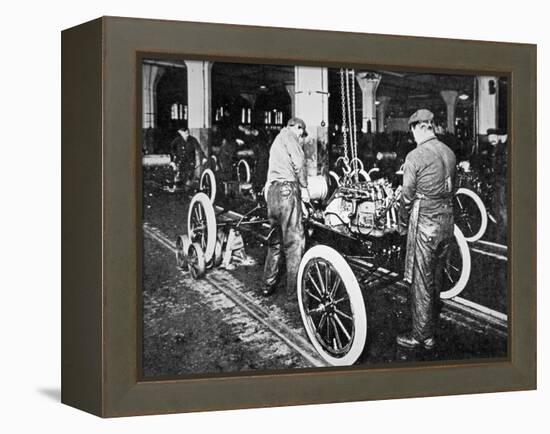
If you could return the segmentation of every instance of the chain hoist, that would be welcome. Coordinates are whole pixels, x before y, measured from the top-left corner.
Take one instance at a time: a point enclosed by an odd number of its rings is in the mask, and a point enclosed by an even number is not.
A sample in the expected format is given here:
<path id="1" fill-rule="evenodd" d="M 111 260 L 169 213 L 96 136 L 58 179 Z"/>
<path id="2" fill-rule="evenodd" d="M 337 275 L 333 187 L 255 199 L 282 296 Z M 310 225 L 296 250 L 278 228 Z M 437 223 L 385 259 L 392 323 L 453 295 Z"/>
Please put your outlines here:
<path id="1" fill-rule="evenodd" d="M 346 104 L 348 124 L 349 124 L 350 140 L 349 139 L 352 160 L 354 158 L 353 151 L 353 138 L 352 133 L 351 118 L 352 120 L 351 112 L 351 108 L 349 99 L 350 95 L 349 86 L 349 71 L 350 70 L 346 69 L 345 88 Z"/>
<path id="2" fill-rule="evenodd" d="M 352 83 L 351 82 L 352 92 L 351 98 L 352 104 L 352 119 L 349 120 L 352 124 L 352 131 L 353 141 L 352 139 L 353 147 L 353 168 L 357 182 L 358 178 L 358 162 L 357 139 L 357 134 L 356 111 L 355 84 L 355 69 L 350 70 Z"/>
<path id="3" fill-rule="evenodd" d="M 343 140 L 344 154 L 344 160 L 346 164 L 349 162 L 348 153 L 347 128 L 346 105 L 345 98 L 346 100 L 346 95 L 344 87 L 344 69 L 340 67 L 340 78 L 342 115 L 342 126 L 341 128 Z"/>

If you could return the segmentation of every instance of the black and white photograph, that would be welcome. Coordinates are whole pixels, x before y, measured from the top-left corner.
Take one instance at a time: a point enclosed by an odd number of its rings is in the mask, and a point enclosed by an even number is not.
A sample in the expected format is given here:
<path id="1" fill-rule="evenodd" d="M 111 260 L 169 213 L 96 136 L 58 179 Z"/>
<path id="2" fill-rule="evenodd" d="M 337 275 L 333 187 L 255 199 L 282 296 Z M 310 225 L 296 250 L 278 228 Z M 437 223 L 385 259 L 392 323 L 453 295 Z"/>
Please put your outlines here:
<path id="1" fill-rule="evenodd" d="M 4 399 L 1 431 L 11 434 L 43 432 L 90 434 L 160 433 L 289 434 L 397 433 L 452 434 L 545 432 L 550 398 L 550 297 L 548 201 L 550 148 L 550 28 L 544 3 L 528 0 L 512 5 L 494 0 L 480 1 L 305 2 L 101 0 L 56 4 L 31 0 L 6 4 L 3 11 L 2 198 L 2 366 Z"/>
<path id="2" fill-rule="evenodd" d="M 141 286 L 141 374 L 144 379 L 341 366 L 390 367 L 413 363 L 481 363 L 503 359 L 509 356 L 508 219 L 508 170 L 510 78 L 507 74 L 484 75 L 466 71 L 432 71 L 360 66 L 334 67 L 231 62 L 178 56 L 140 55 L 138 129 L 141 134 L 142 267 Z"/>

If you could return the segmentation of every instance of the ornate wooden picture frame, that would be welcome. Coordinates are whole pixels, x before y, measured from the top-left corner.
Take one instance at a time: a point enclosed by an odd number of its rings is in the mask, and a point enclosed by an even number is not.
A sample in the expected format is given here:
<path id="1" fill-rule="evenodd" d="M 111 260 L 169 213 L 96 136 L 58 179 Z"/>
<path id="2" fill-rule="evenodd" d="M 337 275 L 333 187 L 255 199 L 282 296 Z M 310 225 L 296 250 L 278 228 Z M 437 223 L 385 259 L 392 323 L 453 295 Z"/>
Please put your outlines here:
<path id="1" fill-rule="evenodd" d="M 105 417 L 274 406 L 534 389 L 536 384 L 536 52 L 535 45 L 409 37 L 105 17 L 65 30 L 62 34 L 62 403 Z M 141 203 L 141 112 L 141 63 L 144 57 L 155 56 L 273 64 L 348 67 L 367 65 L 371 67 L 444 73 L 466 72 L 509 77 L 508 160 L 508 358 L 474 361 L 319 368 L 204 375 L 182 378 L 146 379 L 140 371 L 142 238 Z"/>

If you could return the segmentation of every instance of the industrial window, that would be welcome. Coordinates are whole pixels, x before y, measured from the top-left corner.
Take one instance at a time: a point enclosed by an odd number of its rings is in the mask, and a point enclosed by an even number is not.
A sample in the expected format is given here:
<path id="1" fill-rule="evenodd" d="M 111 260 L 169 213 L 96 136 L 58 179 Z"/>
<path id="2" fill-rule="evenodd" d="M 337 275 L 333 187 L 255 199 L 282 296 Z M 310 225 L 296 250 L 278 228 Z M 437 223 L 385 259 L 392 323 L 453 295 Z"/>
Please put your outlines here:
<path id="1" fill-rule="evenodd" d="M 174 120 L 187 120 L 187 106 L 179 103 L 173 103 L 171 107 L 171 119 Z"/>

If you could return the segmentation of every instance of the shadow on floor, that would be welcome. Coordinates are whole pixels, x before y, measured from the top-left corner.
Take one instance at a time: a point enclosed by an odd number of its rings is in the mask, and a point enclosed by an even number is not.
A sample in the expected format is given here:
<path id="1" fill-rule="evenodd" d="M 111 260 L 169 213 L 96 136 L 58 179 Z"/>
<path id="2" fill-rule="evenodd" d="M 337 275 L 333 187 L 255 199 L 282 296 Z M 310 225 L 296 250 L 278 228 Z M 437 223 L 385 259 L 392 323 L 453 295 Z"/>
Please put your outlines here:
<path id="1" fill-rule="evenodd" d="M 47 398 L 48 398 L 57 402 L 61 402 L 61 392 L 60 388 L 42 388 L 37 390 L 38 392 L 39 393 Z"/>

